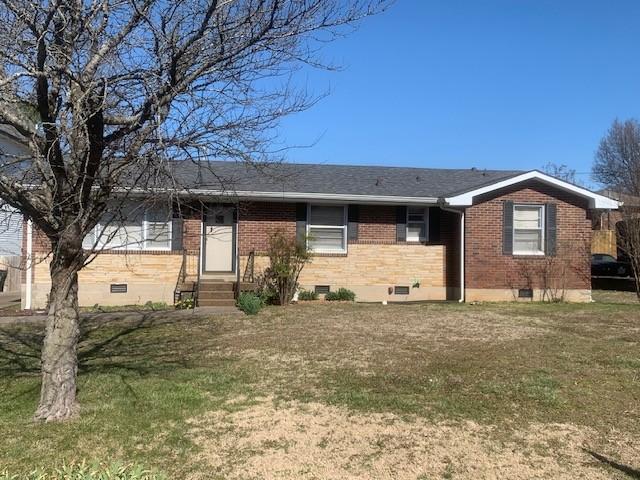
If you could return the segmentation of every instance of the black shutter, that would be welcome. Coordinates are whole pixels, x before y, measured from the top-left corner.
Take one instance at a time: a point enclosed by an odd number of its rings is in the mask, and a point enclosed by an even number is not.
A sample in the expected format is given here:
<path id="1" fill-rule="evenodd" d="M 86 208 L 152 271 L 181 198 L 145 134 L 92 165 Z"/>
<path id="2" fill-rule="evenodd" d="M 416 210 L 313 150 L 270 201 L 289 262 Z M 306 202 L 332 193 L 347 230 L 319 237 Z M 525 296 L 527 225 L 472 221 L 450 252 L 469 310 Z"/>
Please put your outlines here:
<path id="1" fill-rule="evenodd" d="M 306 239 L 307 213 L 307 203 L 296 203 L 296 240 L 299 245 L 303 245 Z"/>
<path id="2" fill-rule="evenodd" d="M 172 233 L 171 246 L 171 250 L 178 251 L 183 249 L 183 219 L 179 217 L 174 217 L 176 218 L 172 218 L 171 233 Z"/>
<path id="3" fill-rule="evenodd" d="M 359 205 L 348 205 L 348 224 L 347 228 L 349 241 L 358 241 L 359 216 Z"/>
<path id="4" fill-rule="evenodd" d="M 557 248 L 557 206 L 553 203 L 547 203 L 545 210 L 545 220 L 546 218 L 545 227 L 545 253 L 549 256 L 555 256 Z"/>
<path id="5" fill-rule="evenodd" d="M 440 242 L 441 238 L 440 230 L 441 220 L 441 209 L 438 207 L 429 207 L 428 212 L 428 242 Z"/>
<path id="6" fill-rule="evenodd" d="M 513 220 L 514 206 L 512 201 L 504 201 L 503 206 L 503 255 L 511 255 L 513 252 Z"/>
<path id="7" fill-rule="evenodd" d="M 396 240 L 399 242 L 406 242 L 406 232 L 407 224 L 406 226 L 407 212 L 407 206 L 398 206 L 396 209 Z"/>

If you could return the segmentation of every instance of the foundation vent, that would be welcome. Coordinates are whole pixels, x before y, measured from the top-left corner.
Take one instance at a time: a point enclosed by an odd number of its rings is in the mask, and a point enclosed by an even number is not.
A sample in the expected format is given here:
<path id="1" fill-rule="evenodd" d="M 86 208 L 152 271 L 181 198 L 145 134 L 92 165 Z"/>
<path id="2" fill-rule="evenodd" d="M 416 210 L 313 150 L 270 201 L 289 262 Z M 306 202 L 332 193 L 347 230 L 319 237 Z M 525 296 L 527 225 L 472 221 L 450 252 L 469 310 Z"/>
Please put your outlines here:
<path id="1" fill-rule="evenodd" d="M 394 294 L 397 295 L 409 295 L 410 291 L 409 286 L 395 286 L 394 289 Z"/>
<path id="2" fill-rule="evenodd" d="M 531 299 L 533 298 L 533 290 L 529 288 L 525 289 L 519 289 L 518 292 L 518 298 L 522 298 Z"/>
<path id="3" fill-rule="evenodd" d="M 316 285 L 314 289 L 315 293 L 318 294 L 326 294 L 330 292 L 330 286 L 326 285 Z"/>
<path id="4" fill-rule="evenodd" d="M 127 284 L 111 284 L 110 287 L 110 292 L 113 293 L 127 293 Z"/>

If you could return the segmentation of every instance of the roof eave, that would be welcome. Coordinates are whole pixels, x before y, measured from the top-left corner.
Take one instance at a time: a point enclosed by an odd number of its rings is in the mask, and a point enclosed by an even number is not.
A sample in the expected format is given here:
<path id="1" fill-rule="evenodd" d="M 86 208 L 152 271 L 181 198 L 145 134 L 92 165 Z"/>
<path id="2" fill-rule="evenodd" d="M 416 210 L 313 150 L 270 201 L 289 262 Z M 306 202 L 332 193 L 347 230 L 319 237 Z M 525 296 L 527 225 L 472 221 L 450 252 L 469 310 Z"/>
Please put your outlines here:
<path id="1" fill-rule="evenodd" d="M 599 209 L 615 210 L 621 206 L 621 202 L 596 193 L 589 190 L 548 175 L 536 170 L 532 170 L 522 174 L 450 197 L 445 198 L 446 203 L 452 206 L 464 207 L 473 205 L 475 197 L 530 180 L 536 180 L 569 192 L 581 197 L 588 199 L 590 208 Z"/>
<path id="2" fill-rule="evenodd" d="M 236 198 L 244 200 L 298 201 L 305 201 L 310 202 L 314 201 L 325 202 L 357 203 L 368 204 L 395 204 L 438 205 L 438 198 L 434 197 L 418 197 L 383 195 L 339 194 L 303 192 L 280 192 L 258 191 L 228 191 L 201 189 L 184 190 L 182 193 L 188 195 L 199 195 L 203 196 Z"/>

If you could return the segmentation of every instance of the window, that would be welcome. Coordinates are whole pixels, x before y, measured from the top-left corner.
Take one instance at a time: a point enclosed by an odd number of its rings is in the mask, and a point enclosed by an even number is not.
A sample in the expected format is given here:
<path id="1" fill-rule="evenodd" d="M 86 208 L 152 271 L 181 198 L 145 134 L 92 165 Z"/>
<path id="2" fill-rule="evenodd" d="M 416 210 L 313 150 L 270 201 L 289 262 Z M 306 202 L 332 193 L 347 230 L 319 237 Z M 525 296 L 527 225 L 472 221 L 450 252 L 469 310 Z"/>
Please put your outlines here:
<path id="1" fill-rule="evenodd" d="M 427 227 L 428 223 L 427 222 L 427 209 L 423 207 L 407 207 L 407 225 L 406 242 L 426 242 L 428 237 Z"/>
<path id="2" fill-rule="evenodd" d="M 105 250 L 109 249 L 118 250 L 170 250 L 172 234 L 171 228 L 172 222 L 169 208 L 155 208 L 144 211 L 139 207 L 124 207 L 119 212 L 106 216 L 107 220 L 99 222 L 91 233 L 87 235 L 83 241 L 83 248 L 88 249 Z"/>
<path id="3" fill-rule="evenodd" d="M 544 207 L 533 205 L 514 205 L 514 211 L 513 234 L 513 254 L 537 255 L 544 255 Z"/>
<path id="4" fill-rule="evenodd" d="M 171 222 L 170 213 L 165 210 L 159 209 L 146 212 L 144 223 L 144 227 L 145 249 L 150 250 L 171 250 Z"/>
<path id="5" fill-rule="evenodd" d="M 346 253 L 346 208 L 342 206 L 310 205 L 308 212 L 308 220 L 307 233 L 309 237 L 308 244 L 310 249 L 316 252 L 339 253 Z"/>

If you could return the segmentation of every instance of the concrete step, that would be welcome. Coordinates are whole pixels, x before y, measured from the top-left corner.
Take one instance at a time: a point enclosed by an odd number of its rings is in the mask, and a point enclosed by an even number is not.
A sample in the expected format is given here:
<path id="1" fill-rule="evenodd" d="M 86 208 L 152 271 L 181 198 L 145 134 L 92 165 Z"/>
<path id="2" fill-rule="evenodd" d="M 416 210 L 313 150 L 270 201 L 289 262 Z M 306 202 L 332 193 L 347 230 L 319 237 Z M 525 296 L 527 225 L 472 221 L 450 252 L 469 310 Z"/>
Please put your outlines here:
<path id="1" fill-rule="evenodd" d="M 223 282 L 205 281 L 201 281 L 199 285 L 199 292 L 208 291 L 234 291 L 234 284 L 231 282 Z"/>
<path id="2" fill-rule="evenodd" d="M 233 290 L 229 291 L 217 291 L 199 291 L 198 294 L 199 299 L 234 299 L 235 293 Z"/>
<path id="3" fill-rule="evenodd" d="M 198 301 L 198 307 L 219 306 L 235 306 L 235 299 L 205 299 L 199 298 Z"/>

